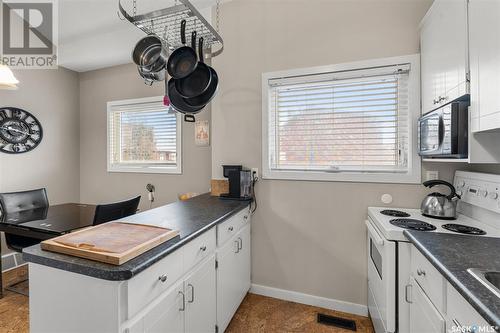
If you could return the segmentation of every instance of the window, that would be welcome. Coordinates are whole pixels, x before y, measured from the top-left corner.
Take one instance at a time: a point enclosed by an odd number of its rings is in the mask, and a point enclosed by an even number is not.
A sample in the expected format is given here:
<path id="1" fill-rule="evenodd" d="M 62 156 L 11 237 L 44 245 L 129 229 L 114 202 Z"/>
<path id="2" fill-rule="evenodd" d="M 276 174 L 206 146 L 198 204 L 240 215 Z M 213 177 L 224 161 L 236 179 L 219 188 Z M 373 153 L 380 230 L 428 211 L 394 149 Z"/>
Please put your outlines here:
<path id="1" fill-rule="evenodd" d="M 420 109 L 418 56 L 408 56 L 325 67 L 263 74 L 263 162 L 263 177 L 274 179 L 291 179 L 420 183 L 420 161 L 415 148 L 415 126 Z"/>
<path id="2" fill-rule="evenodd" d="M 181 174 L 181 122 L 178 113 L 169 113 L 168 109 L 163 105 L 163 97 L 156 97 L 108 102 L 108 171 L 113 172 L 174 173 Z"/>

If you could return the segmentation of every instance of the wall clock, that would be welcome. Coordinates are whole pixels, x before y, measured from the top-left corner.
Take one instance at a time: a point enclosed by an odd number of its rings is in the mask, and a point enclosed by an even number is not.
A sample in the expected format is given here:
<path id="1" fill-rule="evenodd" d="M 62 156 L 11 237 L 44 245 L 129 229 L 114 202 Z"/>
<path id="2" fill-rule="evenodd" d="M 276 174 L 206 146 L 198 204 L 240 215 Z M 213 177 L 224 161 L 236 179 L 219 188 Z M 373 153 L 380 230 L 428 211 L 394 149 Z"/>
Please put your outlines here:
<path id="1" fill-rule="evenodd" d="M 0 152 L 14 154 L 24 153 L 32 150 L 38 146 L 42 139 L 43 135 L 42 127 L 39 121 L 30 113 L 21 109 L 13 107 L 0 107 Z"/>

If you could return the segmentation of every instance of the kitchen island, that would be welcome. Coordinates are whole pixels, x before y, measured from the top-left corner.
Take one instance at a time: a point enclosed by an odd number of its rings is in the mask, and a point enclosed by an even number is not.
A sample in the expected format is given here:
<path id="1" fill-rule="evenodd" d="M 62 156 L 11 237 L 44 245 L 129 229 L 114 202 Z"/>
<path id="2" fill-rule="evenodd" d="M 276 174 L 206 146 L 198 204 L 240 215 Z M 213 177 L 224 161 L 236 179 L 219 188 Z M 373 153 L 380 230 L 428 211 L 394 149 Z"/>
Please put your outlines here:
<path id="1" fill-rule="evenodd" d="M 124 218 L 121 222 L 147 224 L 179 230 L 178 236 L 119 266 L 111 265 L 42 250 L 39 245 L 24 249 L 23 258 L 29 262 L 30 286 L 30 332 L 37 332 L 213 332 L 224 330 L 250 287 L 250 214 L 247 202 L 224 200 L 205 194 L 183 202 L 177 202 Z"/>

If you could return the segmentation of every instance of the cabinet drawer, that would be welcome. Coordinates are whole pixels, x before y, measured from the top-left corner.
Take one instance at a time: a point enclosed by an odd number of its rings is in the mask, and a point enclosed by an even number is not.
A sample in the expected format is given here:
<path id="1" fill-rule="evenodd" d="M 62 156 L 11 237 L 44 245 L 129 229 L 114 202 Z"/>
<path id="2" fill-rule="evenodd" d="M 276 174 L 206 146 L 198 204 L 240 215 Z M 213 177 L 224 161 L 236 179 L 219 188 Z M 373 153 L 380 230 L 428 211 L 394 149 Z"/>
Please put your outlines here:
<path id="1" fill-rule="evenodd" d="M 245 208 L 217 226 L 217 246 L 221 246 L 232 237 L 250 220 L 250 216 L 249 212 L 247 208 Z"/>
<path id="2" fill-rule="evenodd" d="M 423 255 L 416 247 L 412 246 L 411 257 L 411 274 L 418 283 L 429 298 L 439 311 L 443 313 L 445 308 L 444 306 L 445 282 L 444 278 Z"/>
<path id="3" fill-rule="evenodd" d="M 476 326 L 486 332 L 493 332 L 493 330 L 484 330 L 485 327 L 491 328 L 490 326 L 478 312 L 465 300 L 451 284 L 447 283 L 447 332 L 461 332 L 462 327 L 466 329 Z"/>
<path id="4" fill-rule="evenodd" d="M 183 248 L 180 248 L 128 281 L 127 283 L 128 297 L 128 318 L 132 317 L 167 289 L 183 275 Z"/>
<path id="5" fill-rule="evenodd" d="M 191 241 L 184 246 L 184 272 L 187 272 L 198 263 L 213 253 L 214 253 L 216 246 L 216 228 L 212 228 L 212 229 L 208 231 L 196 238 Z"/>

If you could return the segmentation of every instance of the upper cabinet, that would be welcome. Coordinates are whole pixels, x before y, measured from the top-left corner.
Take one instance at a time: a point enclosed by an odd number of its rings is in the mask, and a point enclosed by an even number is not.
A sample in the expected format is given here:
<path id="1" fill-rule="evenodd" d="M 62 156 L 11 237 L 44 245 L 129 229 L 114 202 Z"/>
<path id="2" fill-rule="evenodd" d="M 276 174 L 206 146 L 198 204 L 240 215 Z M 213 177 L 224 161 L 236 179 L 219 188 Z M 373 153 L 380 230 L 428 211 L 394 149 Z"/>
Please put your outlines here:
<path id="1" fill-rule="evenodd" d="M 468 80 L 468 70 L 469 72 L 467 45 L 467 0 L 435 0 L 421 24 L 421 49 L 422 113 L 426 113 L 459 97 L 469 93 Z"/>
<path id="2" fill-rule="evenodd" d="M 470 0 L 469 5 L 469 44 L 471 75 L 471 128 L 472 132 L 486 131 L 500 128 L 500 100 L 498 92 L 500 91 L 500 1 L 488 0 Z"/>

